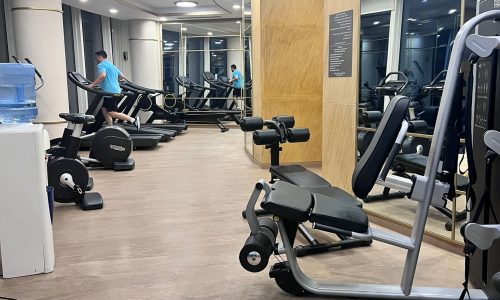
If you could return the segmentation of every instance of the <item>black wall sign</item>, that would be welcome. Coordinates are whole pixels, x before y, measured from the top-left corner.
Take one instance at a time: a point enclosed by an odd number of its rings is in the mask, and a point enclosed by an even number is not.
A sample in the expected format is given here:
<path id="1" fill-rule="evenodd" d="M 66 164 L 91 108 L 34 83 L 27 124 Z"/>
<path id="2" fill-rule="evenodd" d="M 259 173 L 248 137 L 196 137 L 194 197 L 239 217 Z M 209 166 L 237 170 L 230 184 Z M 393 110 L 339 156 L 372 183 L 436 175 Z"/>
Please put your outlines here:
<path id="1" fill-rule="evenodd" d="M 329 77 L 352 77 L 352 42 L 353 20 L 353 10 L 349 10 L 341 13 L 330 15 L 329 20 Z"/>

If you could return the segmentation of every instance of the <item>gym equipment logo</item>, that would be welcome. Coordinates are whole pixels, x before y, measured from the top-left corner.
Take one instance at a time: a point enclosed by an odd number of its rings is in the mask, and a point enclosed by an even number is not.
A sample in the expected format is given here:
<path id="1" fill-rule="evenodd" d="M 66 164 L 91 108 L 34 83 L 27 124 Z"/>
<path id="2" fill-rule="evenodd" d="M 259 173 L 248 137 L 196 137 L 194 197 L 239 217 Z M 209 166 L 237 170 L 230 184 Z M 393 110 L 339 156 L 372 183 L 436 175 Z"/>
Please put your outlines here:
<path id="1" fill-rule="evenodd" d="M 126 148 L 118 145 L 114 145 L 110 144 L 110 148 L 113 150 L 123 152 L 125 152 L 126 149 L 124 149 Z"/>

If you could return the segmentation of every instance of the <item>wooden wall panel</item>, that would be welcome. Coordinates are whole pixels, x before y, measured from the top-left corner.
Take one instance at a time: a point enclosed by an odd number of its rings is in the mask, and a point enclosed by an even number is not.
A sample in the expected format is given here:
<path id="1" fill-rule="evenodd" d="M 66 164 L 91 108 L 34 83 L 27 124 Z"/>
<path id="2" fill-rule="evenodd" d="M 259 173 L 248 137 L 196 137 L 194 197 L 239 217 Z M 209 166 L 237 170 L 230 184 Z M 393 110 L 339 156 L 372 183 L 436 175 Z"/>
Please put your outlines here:
<path id="1" fill-rule="evenodd" d="M 323 176 L 330 181 L 332 185 L 351 191 L 351 179 L 356 161 L 356 116 L 358 93 L 359 60 L 360 26 L 360 0 L 325 0 L 324 17 L 325 26 L 324 37 L 324 47 L 323 76 L 324 80 L 323 89 L 323 115 L 322 164 Z M 331 78 L 328 77 L 328 46 L 329 37 L 328 33 L 329 15 L 349 10 L 353 10 L 353 16 L 352 77 L 341 77 Z"/>
<path id="2" fill-rule="evenodd" d="M 320 161 L 322 157 L 321 151 L 322 139 L 323 71 L 323 41 L 324 35 L 323 16 L 324 0 L 290 0 L 286 1 L 274 0 L 257 0 L 252 2 L 253 73 L 254 114 L 265 118 L 269 118 L 275 115 L 293 114 L 296 120 L 296 127 L 308 127 L 311 132 L 311 140 L 306 143 L 285 146 L 281 158 L 281 162 L 297 162 Z M 270 162 L 269 152 L 261 147 L 254 147 L 254 159 L 262 164 L 266 164 Z"/>

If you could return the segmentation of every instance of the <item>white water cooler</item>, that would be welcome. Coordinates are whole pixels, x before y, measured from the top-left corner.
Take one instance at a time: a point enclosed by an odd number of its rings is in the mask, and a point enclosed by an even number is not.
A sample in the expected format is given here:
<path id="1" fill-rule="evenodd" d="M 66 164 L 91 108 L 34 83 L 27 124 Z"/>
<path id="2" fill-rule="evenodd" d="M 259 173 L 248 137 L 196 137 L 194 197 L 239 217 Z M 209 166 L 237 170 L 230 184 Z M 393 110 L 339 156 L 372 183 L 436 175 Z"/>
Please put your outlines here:
<path id="1" fill-rule="evenodd" d="M 35 124 L 0 125 L 0 262 L 0 274 L 4 278 L 8 278 L 52 272 L 54 268 L 54 253 L 53 236 L 46 188 L 47 184 L 47 172 L 45 154 L 48 142 L 48 136 L 42 125 Z"/>

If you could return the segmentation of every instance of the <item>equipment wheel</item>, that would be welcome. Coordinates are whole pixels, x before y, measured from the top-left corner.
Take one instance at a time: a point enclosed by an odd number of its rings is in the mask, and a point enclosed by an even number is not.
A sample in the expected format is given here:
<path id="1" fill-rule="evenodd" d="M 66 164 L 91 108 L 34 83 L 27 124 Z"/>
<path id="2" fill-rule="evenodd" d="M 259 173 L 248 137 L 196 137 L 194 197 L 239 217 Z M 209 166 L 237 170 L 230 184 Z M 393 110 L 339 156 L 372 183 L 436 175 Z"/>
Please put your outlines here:
<path id="1" fill-rule="evenodd" d="M 47 168 L 48 170 L 48 182 L 50 186 L 54 187 L 54 199 L 56 202 L 65 203 L 79 202 L 83 194 L 79 194 L 66 185 L 63 185 L 60 181 L 60 176 L 66 173 L 71 175 L 75 184 L 80 186 L 84 191 L 89 181 L 89 174 L 87 169 L 81 161 L 62 157 L 49 161 Z"/>

